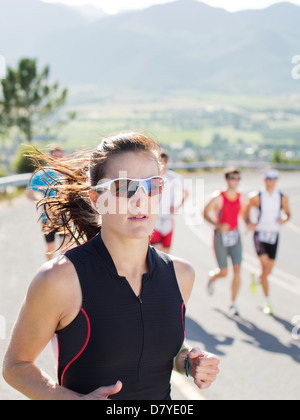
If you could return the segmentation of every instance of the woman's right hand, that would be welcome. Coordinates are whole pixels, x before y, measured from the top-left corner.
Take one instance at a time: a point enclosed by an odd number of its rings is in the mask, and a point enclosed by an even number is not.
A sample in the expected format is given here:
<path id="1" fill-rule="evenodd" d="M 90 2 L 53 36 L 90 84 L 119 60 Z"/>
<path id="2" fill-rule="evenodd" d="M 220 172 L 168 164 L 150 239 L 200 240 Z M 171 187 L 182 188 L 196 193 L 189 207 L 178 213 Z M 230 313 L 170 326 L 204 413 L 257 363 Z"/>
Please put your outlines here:
<path id="1" fill-rule="evenodd" d="M 114 385 L 106 387 L 101 387 L 95 391 L 81 398 L 81 400 L 85 401 L 92 400 L 109 400 L 109 397 L 116 394 L 120 392 L 123 386 L 122 382 L 120 381 L 119 381 Z"/>

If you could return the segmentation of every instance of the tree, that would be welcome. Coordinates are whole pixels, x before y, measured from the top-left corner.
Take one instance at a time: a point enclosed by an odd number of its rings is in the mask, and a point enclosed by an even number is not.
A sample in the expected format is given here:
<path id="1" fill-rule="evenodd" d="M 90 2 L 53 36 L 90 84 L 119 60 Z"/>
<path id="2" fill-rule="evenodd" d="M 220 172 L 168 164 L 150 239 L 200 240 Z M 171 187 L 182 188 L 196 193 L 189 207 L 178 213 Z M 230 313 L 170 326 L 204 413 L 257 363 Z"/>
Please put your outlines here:
<path id="1" fill-rule="evenodd" d="M 61 90 L 58 83 L 50 84 L 48 80 L 49 76 L 49 66 L 47 66 L 38 74 L 37 63 L 35 59 L 24 58 L 19 61 L 16 71 L 8 66 L 6 79 L 1 80 L 2 88 L 2 99 L 0 99 L 0 109 L 2 109 L 0 123 L 4 127 L 9 128 L 14 127 L 18 127 L 25 136 L 28 143 L 32 142 L 33 137 L 36 127 L 41 125 L 41 122 L 48 116 L 53 114 L 59 108 L 65 104 L 68 92 L 66 88 Z M 74 118 L 74 114 L 70 114 L 70 119 Z"/>
<path id="2" fill-rule="evenodd" d="M 4 112 L 4 107 L 0 100 L 0 139 L 6 135 L 7 134 L 8 126 L 7 118 Z"/>
<path id="3" fill-rule="evenodd" d="M 288 163 L 288 159 L 286 157 L 279 148 L 274 151 L 273 157 L 271 161 L 273 163 L 280 164 L 284 164 Z"/>

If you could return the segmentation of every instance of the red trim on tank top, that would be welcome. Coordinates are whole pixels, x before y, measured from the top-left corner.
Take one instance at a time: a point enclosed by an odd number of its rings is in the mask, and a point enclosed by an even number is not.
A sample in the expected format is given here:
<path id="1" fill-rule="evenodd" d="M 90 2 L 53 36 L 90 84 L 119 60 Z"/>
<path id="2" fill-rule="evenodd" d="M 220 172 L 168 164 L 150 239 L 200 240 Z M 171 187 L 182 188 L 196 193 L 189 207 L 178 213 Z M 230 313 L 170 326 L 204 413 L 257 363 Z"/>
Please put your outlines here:
<path id="1" fill-rule="evenodd" d="M 184 316 L 184 312 L 185 302 L 183 301 L 181 310 L 182 312 L 182 324 L 183 328 L 184 338 L 185 340 L 185 327 Z"/>
<path id="2" fill-rule="evenodd" d="M 87 323 L 88 329 L 87 337 L 85 343 L 80 351 L 68 364 L 64 370 L 61 377 L 61 386 L 63 386 L 63 383 L 64 377 L 67 371 L 70 367 L 82 354 L 86 348 L 88 344 L 90 339 L 91 331 L 90 321 L 88 316 L 84 309 L 82 307 L 81 311 L 84 315 L 86 319 Z"/>
<path id="3" fill-rule="evenodd" d="M 60 352 L 59 339 L 58 334 L 55 334 L 57 346 L 57 378 L 59 378 L 59 360 Z"/>

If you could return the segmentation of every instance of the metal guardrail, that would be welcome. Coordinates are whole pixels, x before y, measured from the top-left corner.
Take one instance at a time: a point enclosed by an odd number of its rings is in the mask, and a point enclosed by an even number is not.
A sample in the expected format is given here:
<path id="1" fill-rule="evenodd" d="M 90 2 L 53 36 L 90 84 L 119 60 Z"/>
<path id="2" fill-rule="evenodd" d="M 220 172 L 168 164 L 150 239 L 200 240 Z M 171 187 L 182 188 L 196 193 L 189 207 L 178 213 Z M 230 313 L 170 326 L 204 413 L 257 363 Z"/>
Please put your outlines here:
<path id="1" fill-rule="evenodd" d="M 32 175 L 31 172 L 30 174 L 26 174 L 14 175 L 6 177 L 1 177 L 0 180 L 0 190 L 6 190 L 6 188 L 11 187 L 23 187 L 27 186 Z"/>
<path id="2" fill-rule="evenodd" d="M 300 171 L 300 165 L 292 164 L 271 164 L 267 162 L 260 162 L 238 161 L 227 161 L 221 162 L 215 161 L 213 162 L 206 162 L 184 163 L 174 163 L 170 165 L 170 169 L 175 170 L 185 170 L 190 171 L 197 170 L 201 169 L 206 170 L 223 169 L 229 167 L 237 167 L 241 169 L 250 169 L 263 171 L 271 167 L 280 171 Z"/>

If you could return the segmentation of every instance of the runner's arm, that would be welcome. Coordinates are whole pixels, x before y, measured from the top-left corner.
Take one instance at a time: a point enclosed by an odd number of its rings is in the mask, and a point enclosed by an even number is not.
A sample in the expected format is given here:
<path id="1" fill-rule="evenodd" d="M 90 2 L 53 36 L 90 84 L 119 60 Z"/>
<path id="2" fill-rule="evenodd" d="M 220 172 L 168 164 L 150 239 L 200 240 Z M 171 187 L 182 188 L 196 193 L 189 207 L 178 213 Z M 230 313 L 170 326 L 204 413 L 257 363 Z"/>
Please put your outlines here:
<path id="1" fill-rule="evenodd" d="M 187 357 L 189 360 L 189 373 L 194 378 L 194 382 L 198 388 L 203 389 L 209 388 L 216 379 L 219 372 L 219 366 L 220 360 L 214 355 L 204 352 L 198 348 L 191 348 L 184 342 L 180 351 L 174 361 L 174 367 L 176 371 L 186 375 L 186 367 Z M 195 279 L 195 270 L 190 264 L 183 260 L 172 257 L 179 287 L 186 306 L 190 297 Z"/>
<path id="2" fill-rule="evenodd" d="M 178 284 L 186 307 L 189 300 L 195 280 L 195 272 L 192 266 L 187 262 L 183 260 L 178 258 L 172 257 L 174 265 L 176 275 Z M 189 353 L 191 349 L 184 340 L 181 349 L 178 354 L 174 361 L 174 366 L 175 370 L 181 373 L 185 374 L 185 364 L 186 358 Z"/>
<path id="3" fill-rule="evenodd" d="M 39 199 L 36 195 L 34 190 L 28 187 L 26 190 L 26 197 L 30 200 L 35 202 L 39 201 Z"/>
<path id="4" fill-rule="evenodd" d="M 282 207 L 285 213 L 285 215 L 281 218 L 280 223 L 280 224 L 284 224 L 290 220 L 291 218 L 291 214 L 288 197 L 284 195 L 283 194 L 282 201 Z"/>
<path id="5" fill-rule="evenodd" d="M 241 198 L 241 211 L 240 215 L 241 215 L 244 221 L 245 221 L 245 216 L 249 203 L 250 199 L 244 195 L 242 193 Z"/>
<path id="6" fill-rule="evenodd" d="M 213 219 L 210 214 L 211 212 L 216 211 L 217 202 L 217 198 L 219 197 L 213 197 L 215 198 L 211 199 L 205 207 L 204 210 L 204 217 L 206 221 L 214 226 L 217 226 L 217 222 L 214 220 Z"/>
<path id="7" fill-rule="evenodd" d="M 46 269 L 40 271 L 36 276 L 30 286 L 12 335 L 11 341 L 4 361 L 3 370 L 3 375 L 7 383 L 32 400 L 55 400 L 78 399 L 79 395 L 59 386 L 54 380 L 36 366 L 35 361 L 53 337 L 58 326 L 63 313 L 60 287 L 55 280 L 56 270 L 50 270 Z"/>
<path id="8" fill-rule="evenodd" d="M 230 225 L 225 223 L 225 224 L 220 223 L 212 218 L 210 214 L 212 212 L 217 213 L 221 211 L 222 207 L 222 198 L 220 194 L 218 192 L 218 195 L 213 198 L 205 207 L 204 212 L 204 219 L 209 223 L 213 225 L 219 232 L 224 233 L 230 230 Z"/>
<path id="9" fill-rule="evenodd" d="M 30 286 L 12 335 L 11 341 L 4 360 L 3 369 L 3 375 L 7 383 L 32 400 L 80 400 L 89 399 L 94 400 L 107 399 L 109 395 L 119 392 L 123 385 L 119 381 L 114 385 L 104 388 L 100 388 L 90 395 L 83 396 L 61 386 L 44 372 L 36 364 L 36 360 L 51 340 L 60 324 L 64 322 L 68 325 L 71 319 L 67 321 L 70 312 L 74 312 L 74 301 L 79 299 L 73 294 L 74 286 L 72 275 L 73 267 L 70 262 L 57 267 L 48 268 L 54 262 L 50 262 L 41 269 Z M 64 299 L 68 295 L 68 302 Z"/>
<path id="10" fill-rule="evenodd" d="M 252 208 L 258 208 L 259 210 L 260 204 L 260 198 L 259 194 L 255 194 L 254 196 L 251 196 L 248 202 L 248 203 L 243 212 L 243 217 L 245 222 L 247 226 L 250 231 L 255 231 L 257 226 L 257 225 L 251 222 L 250 217 L 250 213 Z"/>
<path id="11" fill-rule="evenodd" d="M 40 174 L 36 172 L 32 177 L 29 184 L 26 189 L 26 195 L 28 199 L 35 202 L 39 201 L 42 197 L 41 188 L 45 188 L 45 183 L 41 178 Z"/>

